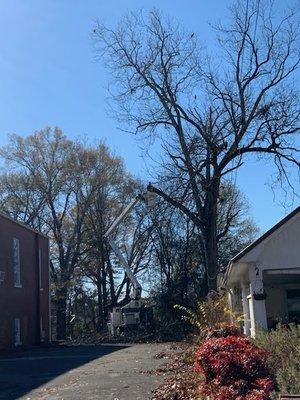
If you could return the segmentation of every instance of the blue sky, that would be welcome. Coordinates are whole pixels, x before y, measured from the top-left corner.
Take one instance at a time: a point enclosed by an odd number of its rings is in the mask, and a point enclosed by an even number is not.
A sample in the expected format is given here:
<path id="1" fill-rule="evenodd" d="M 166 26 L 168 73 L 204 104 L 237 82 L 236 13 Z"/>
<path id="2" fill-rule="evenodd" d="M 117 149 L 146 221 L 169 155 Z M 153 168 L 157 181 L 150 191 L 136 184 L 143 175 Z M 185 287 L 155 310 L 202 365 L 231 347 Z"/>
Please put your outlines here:
<path id="1" fill-rule="evenodd" d="M 114 24 L 127 10 L 157 7 L 165 13 L 176 17 L 192 32 L 196 32 L 208 47 L 213 46 L 213 36 L 207 22 L 213 21 L 218 17 L 222 19 L 227 13 L 226 7 L 231 3 L 227 0 L 185 0 L 144 0 L 140 1 L 132 0 L 9 0 L 0 0 L 0 145 L 6 144 L 8 133 L 27 135 L 46 126 L 58 126 L 70 137 L 86 136 L 92 141 L 104 140 L 119 155 L 123 157 L 129 170 L 138 176 L 147 179 L 149 162 L 145 158 L 139 142 L 131 135 L 120 132 L 116 122 L 109 117 L 106 109 L 107 97 L 106 86 L 109 78 L 103 66 L 94 62 L 91 42 L 89 38 L 95 19 L 99 18 L 109 24 Z M 270 166 L 253 160 L 237 174 L 237 183 L 246 196 L 251 206 L 250 213 L 262 231 L 270 227 L 287 212 L 280 204 L 282 197 L 279 193 L 274 200 L 272 191 L 268 188 L 267 184 L 273 171 Z M 280 0 L 281 4 L 286 1 Z"/>

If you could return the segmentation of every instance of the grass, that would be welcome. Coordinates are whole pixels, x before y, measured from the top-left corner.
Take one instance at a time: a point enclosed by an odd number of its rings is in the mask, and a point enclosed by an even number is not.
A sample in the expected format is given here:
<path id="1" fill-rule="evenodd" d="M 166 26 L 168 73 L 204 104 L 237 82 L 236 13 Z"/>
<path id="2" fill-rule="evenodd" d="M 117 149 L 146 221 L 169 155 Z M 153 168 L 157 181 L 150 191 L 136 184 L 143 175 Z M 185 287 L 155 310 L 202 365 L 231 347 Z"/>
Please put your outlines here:
<path id="1" fill-rule="evenodd" d="M 300 394 L 300 327 L 292 324 L 287 327 L 285 326 L 278 326 L 278 328 L 269 332 L 260 332 L 255 339 L 255 344 L 260 347 L 266 349 L 269 353 L 268 363 L 277 381 L 281 393 L 288 394 Z"/>

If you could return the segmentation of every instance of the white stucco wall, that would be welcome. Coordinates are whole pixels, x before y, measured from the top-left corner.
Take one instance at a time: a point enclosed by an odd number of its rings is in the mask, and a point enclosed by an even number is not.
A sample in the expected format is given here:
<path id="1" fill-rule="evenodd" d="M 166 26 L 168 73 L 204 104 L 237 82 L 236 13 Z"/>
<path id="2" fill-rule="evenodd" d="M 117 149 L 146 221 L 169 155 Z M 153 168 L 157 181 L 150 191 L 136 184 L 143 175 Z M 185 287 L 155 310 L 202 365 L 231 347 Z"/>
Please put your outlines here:
<path id="1" fill-rule="evenodd" d="M 298 213 L 281 227 L 239 260 L 239 262 L 255 262 L 261 269 L 277 269 L 300 268 L 300 213 Z"/>
<path id="2" fill-rule="evenodd" d="M 243 292 L 243 298 L 239 299 L 243 306 L 244 317 L 246 322 L 249 320 L 248 324 L 245 323 L 245 333 L 255 336 L 257 328 L 270 328 L 275 322 L 280 320 L 285 321 L 288 317 L 288 313 L 286 291 L 289 287 L 294 289 L 300 287 L 300 211 L 281 226 L 230 266 L 226 281 L 228 288 L 239 287 L 244 288 Z M 255 299 L 254 293 L 260 293 L 260 291 L 265 292 L 267 298 L 263 299 Z"/>

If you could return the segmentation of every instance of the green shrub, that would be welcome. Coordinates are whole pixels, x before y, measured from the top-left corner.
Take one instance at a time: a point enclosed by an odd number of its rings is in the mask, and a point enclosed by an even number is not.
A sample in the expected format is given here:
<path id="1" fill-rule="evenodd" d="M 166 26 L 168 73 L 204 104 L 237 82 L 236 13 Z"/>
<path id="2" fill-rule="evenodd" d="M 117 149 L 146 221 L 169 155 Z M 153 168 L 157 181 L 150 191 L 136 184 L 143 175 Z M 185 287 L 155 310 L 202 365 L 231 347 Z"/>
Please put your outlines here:
<path id="1" fill-rule="evenodd" d="M 287 394 L 296 394 L 300 393 L 300 327 L 292 324 L 287 327 L 280 326 L 275 330 L 268 332 L 260 332 L 255 339 L 255 344 L 259 347 L 266 349 L 269 352 L 268 363 L 276 378 L 280 391 Z"/>
<path id="2" fill-rule="evenodd" d="M 151 299 L 154 305 L 153 309 L 154 317 L 155 334 L 156 338 L 160 341 L 175 341 L 184 339 L 189 332 L 184 321 L 182 321 L 179 315 L 175 312 L 174 307 L 174 299 L 171 292 L 171 294 L 167 292 L 165 293 L 156 293 L 154 296 L 153 294 Z"/>
<path id="3" fill-rule="evenodd" d="M 232 312 L 228 302 L 228 298 L 227 293 L 211 291 L 204 300 L 198 301 L 194 309 L 188 308 L 181 305 L 175 305 L 174 308 L 178 310 L 182 315 L 182 320 L 186 321 L 196 329 L 200 335 L 206 335 L 208 331 L 221 328 L 232 323 L 237 324 L 242 320 L 242 317 Z"/>

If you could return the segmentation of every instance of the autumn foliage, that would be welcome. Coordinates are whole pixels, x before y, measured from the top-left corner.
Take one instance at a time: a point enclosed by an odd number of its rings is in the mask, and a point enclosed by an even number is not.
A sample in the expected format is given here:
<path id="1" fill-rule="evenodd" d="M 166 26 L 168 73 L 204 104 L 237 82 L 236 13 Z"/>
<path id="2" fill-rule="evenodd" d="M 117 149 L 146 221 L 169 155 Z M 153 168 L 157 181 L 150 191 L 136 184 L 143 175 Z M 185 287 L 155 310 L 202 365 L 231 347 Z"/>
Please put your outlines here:
<path id="1" fill-rule="evenodd" d="M 205 381 L 201 388 L 202 394 L 209 395 L 211 399 L 222 400 L 268 400 L 271 393 L 275 388 L 275 383 L 267 364 L 267 352 L 257 347 L 235 327 L 229 326 L 211 333 L 208 338 L 200 347 L 196 353 L 195 366 L 196 372 L 203 374 L 205 378 Z"/>

